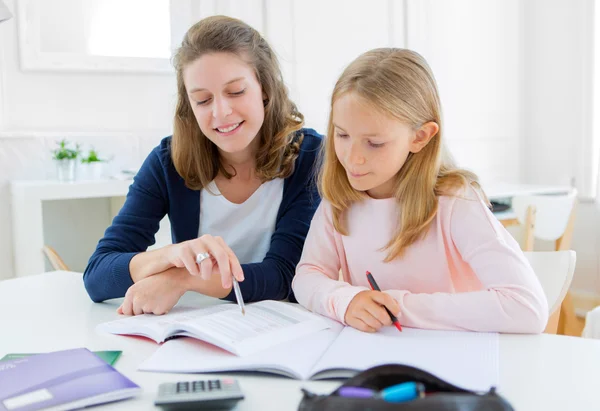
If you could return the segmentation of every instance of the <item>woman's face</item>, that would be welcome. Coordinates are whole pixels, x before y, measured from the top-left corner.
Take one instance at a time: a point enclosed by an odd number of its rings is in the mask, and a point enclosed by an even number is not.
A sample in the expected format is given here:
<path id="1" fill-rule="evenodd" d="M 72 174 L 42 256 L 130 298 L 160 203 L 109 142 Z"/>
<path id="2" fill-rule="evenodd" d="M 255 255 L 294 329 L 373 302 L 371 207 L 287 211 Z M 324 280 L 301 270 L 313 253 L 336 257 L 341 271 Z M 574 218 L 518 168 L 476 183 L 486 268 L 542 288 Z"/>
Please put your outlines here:
<path id="1" fill-rule="evenodd" d="M 221 152 L 231 154 L 254 153 L 259 141 L 255 138 L 262 126 L 265 114 L 263 100 L 266 98 L 251 66 L 235 54 L 220 52 L 206 54 L 196 60 L 183 69 L 183 78 L 189 100 L 198 124 L 203 134 L 215 144 Z"/>

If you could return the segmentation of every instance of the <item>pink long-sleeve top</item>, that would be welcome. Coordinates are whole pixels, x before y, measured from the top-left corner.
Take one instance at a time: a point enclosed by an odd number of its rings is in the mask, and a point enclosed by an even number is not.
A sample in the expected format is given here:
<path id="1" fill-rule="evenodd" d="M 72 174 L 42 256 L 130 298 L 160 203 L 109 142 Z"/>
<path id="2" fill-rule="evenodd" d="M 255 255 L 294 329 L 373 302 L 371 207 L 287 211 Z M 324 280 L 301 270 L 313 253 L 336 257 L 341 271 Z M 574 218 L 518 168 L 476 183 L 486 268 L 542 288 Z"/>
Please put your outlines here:
<path id="1" fill-rule="evenodd" d="M 333 228 L 331 204 L 323 199 L 312 221 L 292 286 L 298 302 L 309 309 L 344 323 L 345 314 L 350 301 L 361 291 L 370 290 L 365 271 L 371 271 L 381 290 L 396 298 L 401 308 L 400 324 L 416 328 L 525 333 L 538 333 L 544 331 L 548 318 L 548 304 L 541 285 L 518 244 L 493 215 L 474 188 L 468 188 L 458 196 L 440 196 L 438 211 L 425 237 L 408 247 L 403 256 L 386 263 L 387 250 L 382 250 L 392 237 L 399 223 L 398 205 L 395 199 L 368 199 L 352 205 L 347 212 L 348 236 L 341 235 Z M 339 280 L 340 268 L 344 282 Z"/>

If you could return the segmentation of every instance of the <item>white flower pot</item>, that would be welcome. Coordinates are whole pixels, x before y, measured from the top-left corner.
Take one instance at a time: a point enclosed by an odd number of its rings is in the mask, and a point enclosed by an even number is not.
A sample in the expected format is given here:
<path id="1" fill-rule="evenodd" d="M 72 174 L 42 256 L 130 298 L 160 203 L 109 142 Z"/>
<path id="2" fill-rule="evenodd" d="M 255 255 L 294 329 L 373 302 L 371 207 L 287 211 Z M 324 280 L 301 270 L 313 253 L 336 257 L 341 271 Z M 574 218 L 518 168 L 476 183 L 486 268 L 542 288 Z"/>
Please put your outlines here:
<path id="1" fill-rule="evenodd" d="M 79 180 L 99 180 L 103 178 L 104 172 L 104 162 L 98 161 L 99 162 L 83 163 L 79 164 L 80 172 L 78 176 Z"/>
<path id="2" fill-rule="evenodd" d="M 55 160 L 57 168 L 57 180 L 64 182 L 71 182 L 75 180 L 76 176 L 76 159 L 65 159 L 63 160 Z"/>

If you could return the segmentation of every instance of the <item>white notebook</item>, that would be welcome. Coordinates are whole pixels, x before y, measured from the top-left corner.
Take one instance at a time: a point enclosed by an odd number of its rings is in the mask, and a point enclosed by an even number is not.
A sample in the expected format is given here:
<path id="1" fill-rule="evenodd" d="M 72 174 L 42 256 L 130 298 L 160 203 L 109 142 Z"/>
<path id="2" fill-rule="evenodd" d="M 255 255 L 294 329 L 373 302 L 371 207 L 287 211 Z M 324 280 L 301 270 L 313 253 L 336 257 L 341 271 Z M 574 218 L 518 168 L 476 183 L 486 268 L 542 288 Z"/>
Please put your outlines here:
<path id="1" fill-rule="evenodd" d="M 330 328 L 272 347 L 266 351 L 261 351 L 249 356 L 240 357 L 201 341 L 185 338 L 168 341 L 138 368 L 143 371 L 186 373 L 240 371 L 256 371 L 276 374 L 302 380 L 337 379 L 348 378 L 363 370 L 379 365 L 393 363 L 408 365 L 422 369 L 458 386 L 468 389 L 486 391 L 492 386 L 498 386 L 499 378 L 498 358 L 499 354 L 498 335 L 494 333 L 482 333 L 422 330 L 405 327 L 401 333 L 395 327 L 386 327 L 374 334 L 364 333 L 350 327 L 345 327 L 329 319 Z"/>
<path id="2" fill-rule="evenodd" d="M 233 304 L 221 304 L 206 308 L 176 307 L 166 315 L 160 316 L 146 314 L 137 316 L 128 317 L 98 325 L 97 330 L 105 332 L 124 335 L 138 335 L 150 338 L 159 343 L 177 336 L 186 336 L 202 340 L 240 356 L 248 355 L 304 336 L 326 328 L 331 325 L 325 318 L 308 311 L 298 305 L 274 301 L 263 301 L 246 305 L 246 315 L 242 315 L 238 306 Z"/>

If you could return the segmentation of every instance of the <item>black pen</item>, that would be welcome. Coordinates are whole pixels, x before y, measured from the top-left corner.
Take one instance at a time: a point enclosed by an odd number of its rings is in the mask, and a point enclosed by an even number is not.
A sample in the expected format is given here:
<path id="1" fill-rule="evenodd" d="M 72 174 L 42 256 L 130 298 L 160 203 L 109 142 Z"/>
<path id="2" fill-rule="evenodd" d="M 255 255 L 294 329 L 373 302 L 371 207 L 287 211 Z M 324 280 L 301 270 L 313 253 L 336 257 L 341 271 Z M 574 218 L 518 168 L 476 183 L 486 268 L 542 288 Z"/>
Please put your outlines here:
<path id="1" fill-rule="evenodd" d="M 376 291 L 381 291 L 374 278 L 372 274 L 368 271 L 367 270 L 366 275 L 369 283 L 372 289 Z M 388 308 L 384 305 L 383 307 L 389 315 L 393 323 L 400 332 L 402 332 L 402 328 L 400 324 L 398 319 L 390 312 Z"/>

